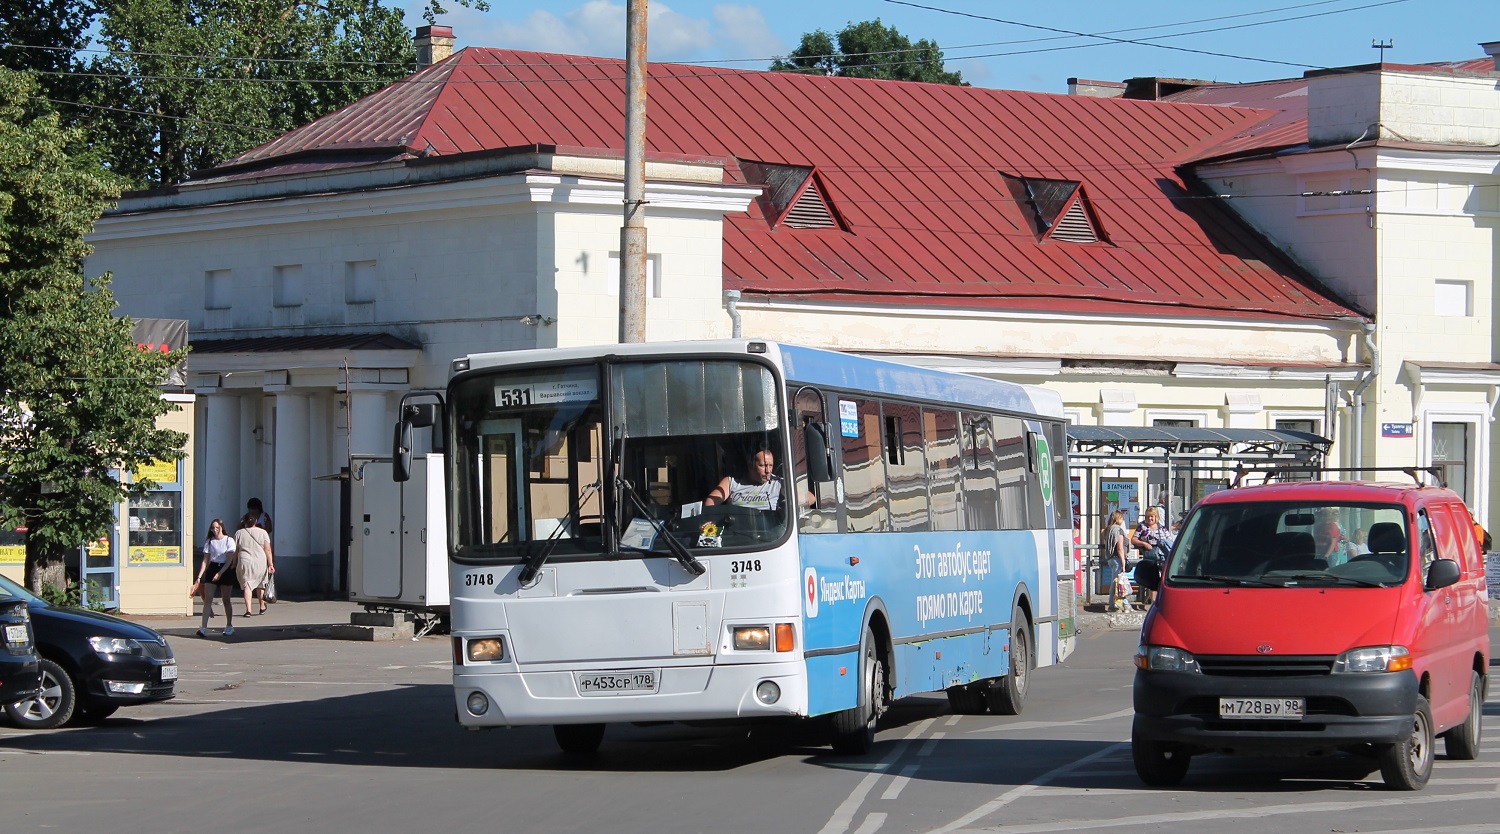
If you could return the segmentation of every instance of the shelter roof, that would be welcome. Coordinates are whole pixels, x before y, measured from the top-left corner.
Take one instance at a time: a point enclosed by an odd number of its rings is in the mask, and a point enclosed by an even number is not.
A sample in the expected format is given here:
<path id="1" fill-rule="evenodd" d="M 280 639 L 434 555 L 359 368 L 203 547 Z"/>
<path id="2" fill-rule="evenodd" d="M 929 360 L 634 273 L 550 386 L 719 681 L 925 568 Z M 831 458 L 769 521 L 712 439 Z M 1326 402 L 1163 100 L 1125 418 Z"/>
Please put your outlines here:
<path id="1" fill-rule="evenodd" d="M 1090 313 L 1318 320 L 1358 317 L 1217 199 L 1199 190 L 1180 167 L 1274 118 L 1277 110 L 1064 96 L 955 86 L 654 64 L 649 69 L 648 155 L 726 158 L 725 182 L 763 186 L 766 194 L 744 214 L 725 217 L 724 288 L 781 299 Z M 505 148 L 546 145 L 599 149 L 623 155 L 624 64 L 618 60 L 471 47 L 201 175 L 206 180 L 263 177 L 399 156 L 423 164 Z"/>

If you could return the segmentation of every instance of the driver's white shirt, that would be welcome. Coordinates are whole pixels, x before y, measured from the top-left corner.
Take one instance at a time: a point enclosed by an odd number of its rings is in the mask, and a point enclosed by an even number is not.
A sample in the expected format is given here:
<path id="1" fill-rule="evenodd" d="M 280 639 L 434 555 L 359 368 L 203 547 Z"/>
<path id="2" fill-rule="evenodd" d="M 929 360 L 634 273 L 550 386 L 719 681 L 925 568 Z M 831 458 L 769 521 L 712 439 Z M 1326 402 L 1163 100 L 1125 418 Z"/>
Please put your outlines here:
<path id="1" fill-rule="evenodd" d="M 730 489 L 727 503 L 760 510 L 771 510 L 779 506 L 781 494 L 781 483 L 779 479 L 773 478 L 762 484 L 742 483 L 730 475 L 729 480 Z"/>

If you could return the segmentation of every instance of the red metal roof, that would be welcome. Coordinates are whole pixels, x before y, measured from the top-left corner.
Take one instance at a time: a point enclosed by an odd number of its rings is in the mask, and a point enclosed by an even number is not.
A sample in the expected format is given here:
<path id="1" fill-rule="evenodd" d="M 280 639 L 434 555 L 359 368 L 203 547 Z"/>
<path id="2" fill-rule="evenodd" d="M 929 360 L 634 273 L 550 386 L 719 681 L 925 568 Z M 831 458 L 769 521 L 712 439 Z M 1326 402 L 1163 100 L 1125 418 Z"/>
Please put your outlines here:
<path id="1" fill-rule="evenodd" d="M 1285 256 L 1215 199 L 1194 194 L 1177 169 L 1210 149 L 1255 131 L 1275 115 L 1262 109 L 1063 96 L 987 89 L 655 64 L 650 65 L 648 153 L 811 167 L 843 229 L 774 228 L 758 200 L 745 214 L 725 218 L 724 287 L 775 297 L 1048 311 L 1326 319 L 1358 314 L 1327 296 Z M 287 164 L 347 164 L 349 155 L 391 152 L 430 158 L 531 145 L 566 145 L 623 153 L 624 66 L 620 60 L 471 48 L 204 174 L 204 178 L 255 176 Z M 1011 194 L 1002 176 L 1080 181 L 1102 243 L 1072 243 L 1042 238 L 1025 208 Z M 725 180 L 744 183 L 745 172 L 731 163 Z"/>

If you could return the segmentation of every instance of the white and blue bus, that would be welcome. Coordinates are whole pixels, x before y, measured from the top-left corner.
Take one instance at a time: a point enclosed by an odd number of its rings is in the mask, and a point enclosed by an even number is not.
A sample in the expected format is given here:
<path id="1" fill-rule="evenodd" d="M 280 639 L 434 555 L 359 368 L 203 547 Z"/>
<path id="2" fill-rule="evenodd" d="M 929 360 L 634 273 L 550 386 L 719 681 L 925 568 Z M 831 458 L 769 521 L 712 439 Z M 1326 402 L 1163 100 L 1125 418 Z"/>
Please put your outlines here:
<path id="1" fill-rule="evenodd" d="M 729 340 L 484 353 L 458 359 L 446 393 L 416 392 L 403 399 L 397 435 L 397 477 L 401 479 L 412 426 L 442 425 L 433 437 L 446 448 L 454 684 L 458 719 L 468 729 L 551 723 L 564 751 L 597 750 L 608 722 L 776 718 L 812 718 L 840 752 L 864 752 L 873 743 L 876 721 L 894 698 L 945 690 L 956 712 L 1018 713 L 1033 669 L 1064 660 L 1074 640 L 1073 556 L 1062 403 L 1056 394 L 1033 387 L 767 341 Z"/>

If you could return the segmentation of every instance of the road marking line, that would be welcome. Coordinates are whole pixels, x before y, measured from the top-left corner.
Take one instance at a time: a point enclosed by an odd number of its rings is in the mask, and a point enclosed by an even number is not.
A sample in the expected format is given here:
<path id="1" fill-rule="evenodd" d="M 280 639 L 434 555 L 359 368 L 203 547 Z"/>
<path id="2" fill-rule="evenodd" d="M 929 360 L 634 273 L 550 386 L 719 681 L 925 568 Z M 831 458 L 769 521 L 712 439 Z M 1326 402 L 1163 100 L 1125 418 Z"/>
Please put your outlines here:
<path id="1" fill-rule="evenodd" d="M 948 834 L 984 817 L 1022 797 L 1054 778 L 1073 771 L 1128 747 L 1129 742 L 1117 742 L 1091 754 L 1067 764 L 1062 765 L 1041 775 L 1027 784 L 1018 786 L 993 800 L 980 806 L 968 814 L 942 827 L 930 830 L 927 834 Z"/>
<path id="2" fill-rule="evenodd" d="M 1256 818 L 1266 816 L 1311 813 L 1329 813 L 1365 810 L 1379 806 L 1402 806 L 1473 800 L 1494 800 L 1500 791 L 1497 785 L 1497 789 L 1460 794 L 1407 796 L 1382 801 L 1371 798 L 1349 802 L 1330 802 L 1161 814 L 1086 820 L 1069 820 L 1027 825 L 985 827 L 982 831 L 986 834 L 1042 834 L 1046 832 L 1072 831 L 1088 829 L 1116 829 L 1133 826 L 1160 826 L 1174 823 Z M 978 834 L 982 829 L 959 829 L 951 827 L 940 830 L 957 834 Z M 1479 830 L 1492 832 L 1495 827 L 1492 823 L 1488 828 Z M 1445 826 L 1440 831 L 1449 832 L 1452 828 Z M 1403 834 L 1410 834 L 1410 829 L 1403 829 Z"/>
<path id="3" fill-rule="evenodd" d="M 945 721 L 945 726 L 952 726 L 957 723 L 962 717 L 958 715 L 953 715 Z"/>
<path id="4" fill-rule="evenodd" d="M 925 757 L 931 754 L 939 741 L 946 736 L 944 732 L 935 732 L 924 743 L 917 754 L 920 757 Z"/>
<path id="5" fill-rule="evenodd" d="M 933 724 L 936 718 L 925 719 L 914 726 L 902 740 L 897 743 L 886 757 L 876 764 L 874 769 L 866 775 L 837 809 L 818 834 L 841 834 L 848 829 L 854 815 L 875 783 L 904 753 L 913 738 L 917 737 Z"/>
<path id="6" fill-rule="evenodd" d="M 1022 722 L 992 726 L 968 731 L 971 734 L 980 734 L 1044 728 L 1053 728 L 1079 725 L 1102 721 L 1106 721 L 1135 715 L 1133 709 L 1126 709 L 1107 714 L 1065 721 L 1053 722 L 1042 722 L 1038 721 Z"/>
<path id="7" fill-rule="evenodd" d="M 912 775 L 919 769 L 920 765 L 914 764 L 903 769 L 899 775 L 894 778 L 881 797 L 882 800 L 893 800 L 898 798 L 901 792 L 910 780 Z"/>
<path id="8" fill-rule="evenodd" d="M 858 829 L 856 829 L 855 834 L 874 834 L 883 824 L 886 818 L 886 813 L 875 812 L 868 815 Z"/>

